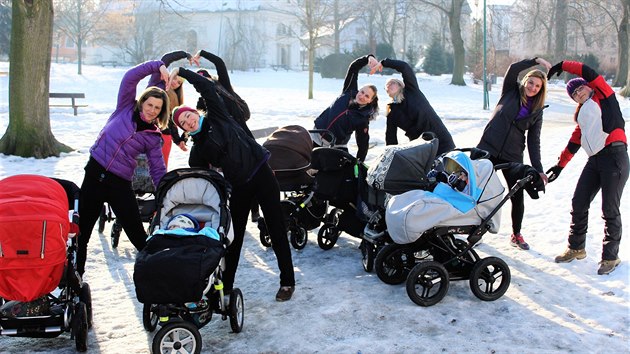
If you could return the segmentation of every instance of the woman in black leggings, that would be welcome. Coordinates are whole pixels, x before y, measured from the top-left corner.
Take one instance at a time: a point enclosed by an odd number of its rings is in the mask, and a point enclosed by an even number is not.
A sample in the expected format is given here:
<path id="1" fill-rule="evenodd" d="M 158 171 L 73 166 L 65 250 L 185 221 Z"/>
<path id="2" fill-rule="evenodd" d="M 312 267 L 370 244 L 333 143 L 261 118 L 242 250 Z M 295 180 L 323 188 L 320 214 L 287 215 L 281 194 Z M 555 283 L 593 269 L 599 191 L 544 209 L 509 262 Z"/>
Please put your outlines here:
<path id="1" fill-rule="evenodd" d="M 173 121 L 182 129 L 188 132 L 194 142 L 189 159 L 189 166 L 206 168 L 211 167 L 220 168 L 232 186 L 230 205 L 234 230 L 234 239 L 227 252 L 226 259 L 226 270 L 223 275 L 224 288 L 227 292 L 232 289 L 239 259 L 251 204 L 254 198 L 258 200 L 265 218 L 280 272 L 280 288 L 276 295 L 276 301 L 286 301 L 291 299 L 295 286 L 293 264 L 280 202 L 280 189 L 272 171 L 267 162 L 270 153 L 248 135 L 235 120 L 230 117 L 223 102 L 217 94 L 215 83 L 192 71 L 180 67 L 171 72 L 171 79 L 181 76 L 194 86 L 206 103 L 206 112 L 200 112 L 195 109 L 185 106 L 176 107 L 173 112 Z"/>

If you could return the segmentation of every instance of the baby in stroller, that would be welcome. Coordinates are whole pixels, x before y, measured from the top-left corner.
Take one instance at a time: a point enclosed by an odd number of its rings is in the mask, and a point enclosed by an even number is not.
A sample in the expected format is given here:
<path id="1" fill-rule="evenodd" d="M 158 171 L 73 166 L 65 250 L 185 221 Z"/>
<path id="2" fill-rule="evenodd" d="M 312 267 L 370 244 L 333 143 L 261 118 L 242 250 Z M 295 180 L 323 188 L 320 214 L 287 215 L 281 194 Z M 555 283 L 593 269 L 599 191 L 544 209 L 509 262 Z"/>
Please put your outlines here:
<path id="1" fill-rule="evenodd" d="M 0 335 L 40 338 L 58 337 L 62 332 L 69 332 L 75 341 L 76 350 L 82 352 L 87 351 L 88 339 L 88 330 L 92 325 L 92 308 L 90 286 L 82 281 L 76 270 L 75 260 L 77 248 L 79 187 L 73 182 L 34 175 L 17 175 L 0 180 Z"/>
<path id="2" fill-rule="evenodd" d="M 222 273 L 225 267 L 224 255 L 227 247 L 233 238 L 231 231 L 231 220 L 227 203 L 230 191 L 229 185 L 217 171 L 186 168 L 169 171 L 161 181 L 156 193 L 157 212 L 150 225 L 151 234 L 144 249 L 138 253 L 133 276 L 138 300 L 143 304 L 143 324 L 146 330 L 154 331 L 158 324 L 162 327 L 153 338 L 152 353 L 166 353 L 174 347 L 181 347 L 188 352 L 197 353 L 201 351 L 202 342 L 199 330 L 211 320 L 213 312 L 220 314 L 223 320 L 229 319 L 233 332 L 238 333 L 242 330 L 244 310 L 242 292 L 236 287 L 228 295 L 223 292 Z"/>
<path id="3" fill-rule="evenodd" d="M 374 265 L 380 279 L 389 284 L 399 284 L 406 280 L 407 292 L 412 301 L 421 306 L 430 306 L 440 301 L 448 290 L 449 280 L 469 280 L 472 292 L 481 300 L 490 301 L 498 299 L 507 291 L 510 281 L 510 271 L 506 263 L 498 257 L 480 258 L 473 247 L 487 231 L 497 233 L 500 225 L 500 208 L 515 192 L 524 187 L 536 188 L 538 173 L 531 167 L 521 164 L 516 165 L 493 166 L 483 151 L 476 149 L 461 149 L 447 153 L 436 160 L 432 170 L 427 173 L 427 188 L 410 190 L 387 198 L 385 212 L 386 237 L 382 237 L 386 244 L 378 250 Z M 503 168 L 509 168 L 523 174 L 518 183 L 503 198 L 504 188 L 494 171 Z"/>

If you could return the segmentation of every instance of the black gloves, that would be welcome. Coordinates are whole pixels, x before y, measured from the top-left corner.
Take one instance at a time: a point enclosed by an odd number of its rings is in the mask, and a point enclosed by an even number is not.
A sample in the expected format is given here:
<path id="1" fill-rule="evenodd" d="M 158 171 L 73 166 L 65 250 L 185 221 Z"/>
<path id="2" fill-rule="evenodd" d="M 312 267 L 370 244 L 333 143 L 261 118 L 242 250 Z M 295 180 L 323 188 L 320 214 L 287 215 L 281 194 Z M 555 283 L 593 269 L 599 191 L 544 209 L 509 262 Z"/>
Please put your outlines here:
<path id="1" fill-rule="evenodd" d="M 548 80 L 552 78 L 554 75 L 558 75 L 559 76 L 563 71 L 562 69 L 563 61 L 560 61 L 560 62 L 551 67 L 551 68 L 547 74 L 547 78 Z"/>
<path id="2" fill-rule="evenodd" d="M 557 165 L 556 165 L 552 167 L 545 173 L 548 175 L 548 183 L 550 183 L 556 180 L 560 174 L 563 169 L 564 168 Z"/>
<path id="3" fill-rule="evenodd" d="M 192 57 L 189 53 L 179 50 L 181 51 L 175 51 L 167 53 L 162 56 L 161 60 L 165 65 L 168 69 L 169 66 L 172 62 L 186 58 L 186 59 L 190 60 Z"/>

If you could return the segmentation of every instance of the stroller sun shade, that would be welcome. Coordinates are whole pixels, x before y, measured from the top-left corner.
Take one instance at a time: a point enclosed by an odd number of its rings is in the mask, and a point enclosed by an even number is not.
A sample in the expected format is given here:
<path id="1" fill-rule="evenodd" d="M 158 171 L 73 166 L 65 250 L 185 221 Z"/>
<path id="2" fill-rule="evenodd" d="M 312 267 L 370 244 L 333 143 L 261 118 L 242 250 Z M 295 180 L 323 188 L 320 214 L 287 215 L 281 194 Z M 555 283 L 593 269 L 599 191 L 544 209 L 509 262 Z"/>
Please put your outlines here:
<path id="1" fill-rule="evenodd" d="M 431 168 L 437 153 L 438 145 L 438 139 L 433 139 L 429 142 L 419 139 L 409 143 L 395 146 L 388 147 L 377 160 L 376 165 L 372 165 L 368 171 L 367 181 L 369 185 L 377 189 L 393 194 L 397 194 L 416 189 L 423 189 L 427 187 L 429 183 L 427 177 L 427 173 Z"/>

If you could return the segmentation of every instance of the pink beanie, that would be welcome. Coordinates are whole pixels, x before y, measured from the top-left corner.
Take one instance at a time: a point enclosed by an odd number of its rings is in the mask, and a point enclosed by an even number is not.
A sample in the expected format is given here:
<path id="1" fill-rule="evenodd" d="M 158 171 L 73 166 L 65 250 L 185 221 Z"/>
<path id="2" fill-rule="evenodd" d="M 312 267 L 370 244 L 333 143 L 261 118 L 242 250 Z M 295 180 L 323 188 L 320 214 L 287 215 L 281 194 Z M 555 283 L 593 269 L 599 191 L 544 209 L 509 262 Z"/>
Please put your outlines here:
<path id="1" fill-rule="evenodd" d="M 179 116 L 186 111 L 197 112 L 196 110 L 190 107 L 186 106 L 178 106 L 173 109 L 172 113 L 172 117 L 173 121 L 180 129 L 185 130 L 181 125 L 179 121 Z"/>

